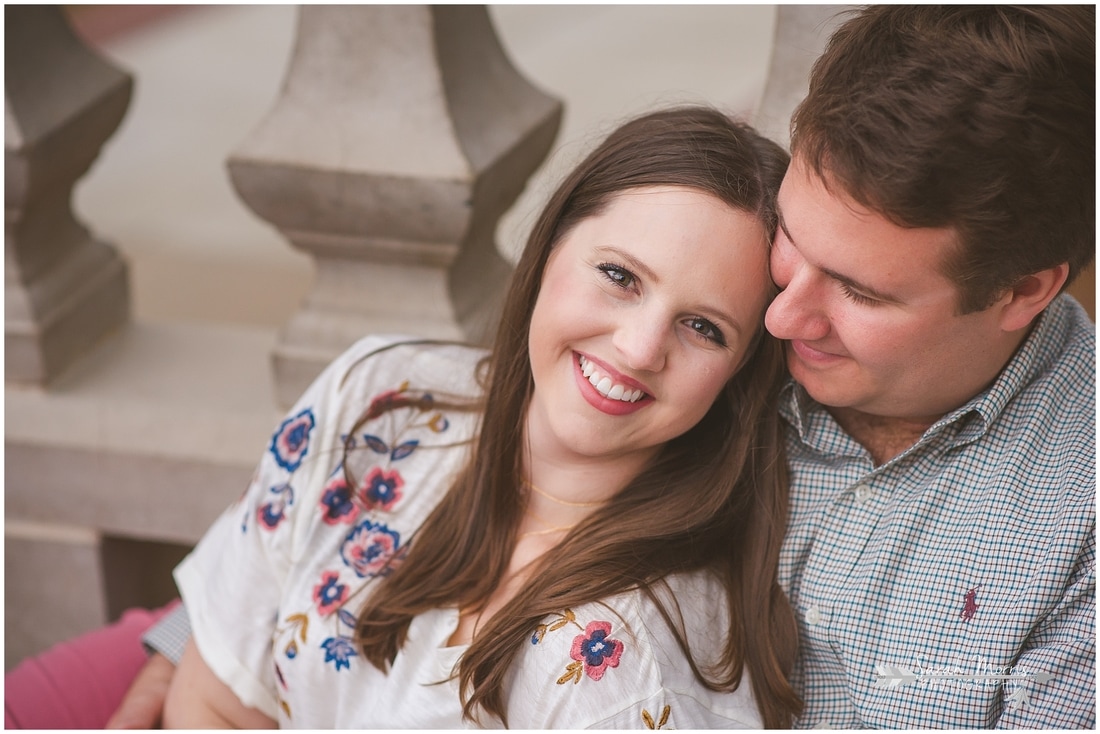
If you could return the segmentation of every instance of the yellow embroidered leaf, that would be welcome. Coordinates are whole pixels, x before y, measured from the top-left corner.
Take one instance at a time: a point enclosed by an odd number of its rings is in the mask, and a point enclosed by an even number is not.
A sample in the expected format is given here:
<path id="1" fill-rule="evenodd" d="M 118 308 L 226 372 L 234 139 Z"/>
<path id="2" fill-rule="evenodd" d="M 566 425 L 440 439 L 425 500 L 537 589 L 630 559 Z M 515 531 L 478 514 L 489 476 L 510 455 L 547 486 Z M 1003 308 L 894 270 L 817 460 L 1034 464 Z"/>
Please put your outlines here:
<path id="1" fill-rule="evenodd" d="M 558 630 L 568 624 L 568 620 L 560 619 L 549 626 L 549 630 L 552 631 Z"/>
<path id="2" fill-rule="evenodd" d="M 661 713 L 660 719 L 655 723 L 651 714 L 645 709 L 642 710 L 642 718 L 647 728 L 653 730 L 658 730 L 663 728 L 668 721 L 670 713 L 670 705 L 665 705 Z"/>
<path id="3" fill-rule="evenodd" d="M 287 717 L 291 719 L 291 710 L 289 704 L 284 700 L 280 699 L 279 702 Z"/>
<path id="4" fill-rule="evenodd" d="M 583 675 L 583 663 L 580 661 L 574 661 L 567 666 L 566 670 L 567 672 L 557 679 L 557 685 L 563 685 L 571 681 L 575 684 L 579 683 Z"/>
<path id="5" fill-rule="evenodd" d="M 572 610 L 567 608 L 564 613 L 564 618 L 569 622 L 575 622 L 575 616 Z"/>
<path id="6" fill-rule="evenodd" d="M 301 626 L 299 632 L 299 636 L 302 642 L 305 643 L 307 642 L 307 635 L 309 623 L 308 617 L 306 615 L 302 615 L 302 621 Z"/>
<path id="7" fill-rule="evenodd" d="M 662 711 L 660 719 L 658 723 L 657 728 L 662 728 L 668 721 L 670 714 L 671 709 L 670 705 L 665 705 Z"/>

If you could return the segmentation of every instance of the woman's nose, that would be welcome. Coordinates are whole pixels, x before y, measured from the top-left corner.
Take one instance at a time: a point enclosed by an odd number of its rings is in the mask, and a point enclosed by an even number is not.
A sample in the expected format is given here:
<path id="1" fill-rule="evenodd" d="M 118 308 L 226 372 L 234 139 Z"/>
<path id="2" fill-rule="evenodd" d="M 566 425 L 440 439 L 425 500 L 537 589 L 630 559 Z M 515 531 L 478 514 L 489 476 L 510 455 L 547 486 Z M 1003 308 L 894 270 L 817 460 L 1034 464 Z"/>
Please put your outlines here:
<path id="1" fill-rule="evenodd" d="M 637 371 L 657 372 L 664 367 L 668 348 L 669 330 L 661 324 L 665 322 L 647 318 L 632 318 L 617 329 L 613 338 L 613 344 L 623 357 L 625 366 Z"/>

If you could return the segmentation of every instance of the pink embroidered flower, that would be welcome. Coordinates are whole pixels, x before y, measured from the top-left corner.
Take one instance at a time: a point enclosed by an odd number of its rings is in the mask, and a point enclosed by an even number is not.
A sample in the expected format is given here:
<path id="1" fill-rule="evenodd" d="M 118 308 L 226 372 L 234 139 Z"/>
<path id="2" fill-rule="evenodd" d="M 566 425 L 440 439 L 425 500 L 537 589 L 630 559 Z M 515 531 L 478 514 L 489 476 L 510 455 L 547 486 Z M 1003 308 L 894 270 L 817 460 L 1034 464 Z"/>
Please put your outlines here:
<path id="1" fill-rule="evenodd" d="M 611 631 L 611 623 L 604 621 L 592 621 L 586 627 L 584 633 L 575 637 L 570 654 L 572 659 L 583 662 L 585 674 L 597 682 L 602 678 L 608 667 L 617 668 L 624 648 L 622 641 L 607 638 Z"/>
<path id="2" fill-rule="evenodd" d="M 308 451 L 309 445 L 309 436 L 315 424 L 314 416 L 308 407 L 295 416 L 286 419 L 272 437 L 270 450 L 277 463 L 289 472 L 295 471 Z"/>
<path id="3" fill-rule="evenodd" d="M 318 612 L 323 616 L 330 614 L 338 608 L 348 597 L 348 585 L 339 583 L 340 578 L 338 573 L 334 571 L 326 571 L 322 573 L 321 583 L 313 588 L 313 599 L 317 605 Z"/>
<path id="4" fill-rule="evenodd" d="M 409 397 L 403 393 L 409 388 L 406 380 L 398 389 L 394 390 L 386 391 L 373 398 L 365 416 L 368 421 L 388 411 L 397 408 L 409 405 Z"/>
<path id="5" fill-rule="evenodd" d="M 361 522 L 349 533 L 341 549 L 341 558 L 360 578 L 384 575 L 387 571 L 387 565 L 392 556 L 398 551 L 400 540 L 398 533 L 390 529 L 384 524 L 365 519 Z"/>
<path id="6" fill-rule="evenodd" d="M 364 479 L 360 492 L 361 501 L 368 509 L 381 509 L 389 512 L 403 496 L 401 489 L 404 484 L 403 479 L 398 471 L 386 471 L 379 467 L 374 467 Z"/>

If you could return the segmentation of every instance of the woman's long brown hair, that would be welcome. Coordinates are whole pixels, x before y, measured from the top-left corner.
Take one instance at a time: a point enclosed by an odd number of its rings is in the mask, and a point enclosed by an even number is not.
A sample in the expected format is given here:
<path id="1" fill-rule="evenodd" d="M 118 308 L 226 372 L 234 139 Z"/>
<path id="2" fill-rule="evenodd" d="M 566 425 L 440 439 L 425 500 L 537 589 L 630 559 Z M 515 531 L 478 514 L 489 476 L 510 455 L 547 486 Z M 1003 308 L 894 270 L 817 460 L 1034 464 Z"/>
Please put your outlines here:
<path id="1" fill-rule="evenodd" d="M 780 345 L 765 332 L 761 321 L 753 351 L 700 423 L 665 446 L 649 467 L 562 539 L 557 551 L 537 560 L 522 592 L 511 599 L 488 621 L 461 658 L 458 673 L 466 717 L 474 719 L 479 708 L 507 723 L 503 688 L 510 665 L 544 616 L 635 589 L 652 597 L 685 652 L 700 683 L 713 690 L 736 690 L 747 670 L 765 727 L 787 727 L 802 705 L 787 679 L 796 651 L 797 628 L 791 608 L 777 582 L 778 555 L 787 519 L 787 469 L 776 402 L 785 371 Z M 485 604 L 506 572 L 527 500 L 522 479 L 524 417 L 534 388 L 528 357 L 528 331 L 548 254 L 577 222 L 601 212 L 617 193 L 644 186 L 675 185 L 695 188 L 760 217 L 769 233 L 775 231 L 774 200 L 788 161 L 785 151 L 750 128 L 710 108 L 688 107 L 652 113 L 626 123 L 607 138 L 559 186 L 536 223 L 513 276 L 489 364 L 481 427 L 468 464 L 416 535 L 402 564 L 380 582 L 359 615 L 357 637 L 366 660 L 386 671 L 404 642 L 413 616 L 440 607 L 477 608 Z M 702 669 L 680 633 L 677 612 L 660 603 L 653 590 L 667 575 L 704 569 L 712 571 L 726 588 L 732 622 L 719 668 Z"/>

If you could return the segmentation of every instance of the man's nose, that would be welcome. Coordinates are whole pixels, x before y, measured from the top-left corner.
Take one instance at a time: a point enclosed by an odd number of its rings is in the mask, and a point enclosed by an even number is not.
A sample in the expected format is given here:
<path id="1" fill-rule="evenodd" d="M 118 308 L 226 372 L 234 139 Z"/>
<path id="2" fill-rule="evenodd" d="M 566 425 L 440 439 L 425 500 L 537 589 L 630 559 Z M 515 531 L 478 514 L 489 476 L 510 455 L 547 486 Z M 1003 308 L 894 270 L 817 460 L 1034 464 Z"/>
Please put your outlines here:
<path id="1" fill-rule="evenodd" d="M 775 279 L 778 285 L 783 288 L 768 307 L 765 316 L 765 325 L 769 332 L 777 338 L 784 340 L 797 339 L 807 341 L 819 340 L 828 335 L 830 328 L 828 316 L 823 309 L 824 298 L 811 274 L 802 269 L 792 268 L 780 273 Z"/>

